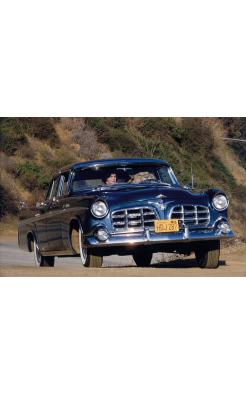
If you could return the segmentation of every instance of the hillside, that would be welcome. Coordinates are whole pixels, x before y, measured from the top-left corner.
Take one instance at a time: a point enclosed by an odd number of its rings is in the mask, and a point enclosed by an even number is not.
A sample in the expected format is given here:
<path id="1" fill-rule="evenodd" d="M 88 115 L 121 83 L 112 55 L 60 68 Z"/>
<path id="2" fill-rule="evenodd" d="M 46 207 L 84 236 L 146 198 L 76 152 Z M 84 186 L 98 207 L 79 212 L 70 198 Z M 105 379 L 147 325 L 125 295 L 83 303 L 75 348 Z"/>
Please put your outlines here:
<path id="1" fill-rule="evenodd" d="M 16 226 L 16 222 L 20 200 L 26 200 L 28 205 L 35 204 L 37 200 L 42 200 L 51 177 L 56 170 L 70 163 L 94 159 L 125 157 L 151 157 L 169 161 L 178 179 L 181 184 L 191 184 L 190 168 L 192 163 L 194 178 L 194 185 L 196 189 L 215 187 L 223 190 L 228 196 L 230 200 L 229 218 L 235 233 L 241 243 L 246 243 L 246 143 L 234 143 L 223 141 L 220 137 L 246 138 L 246 118 L 125 118 L 0 118 L 0 154 L 1 170 L 0 193 L 0 207 L 1 229 L 6 229 L 6 224 L 14 222 L 13 233 Z"/>

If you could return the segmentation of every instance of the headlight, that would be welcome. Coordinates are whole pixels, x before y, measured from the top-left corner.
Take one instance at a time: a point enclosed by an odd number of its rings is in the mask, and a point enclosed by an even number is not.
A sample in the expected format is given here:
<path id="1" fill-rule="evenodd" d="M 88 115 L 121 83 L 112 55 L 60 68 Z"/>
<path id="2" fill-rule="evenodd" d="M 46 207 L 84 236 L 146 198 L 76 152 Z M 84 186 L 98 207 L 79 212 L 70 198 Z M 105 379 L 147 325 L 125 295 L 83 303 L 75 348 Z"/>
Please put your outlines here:
<path id="1" fill-rule="evenodd" d="M 108 212 L 108 208 L 106 204 L 102 201 L 98 201 L 93 204 L 92 203 L 91 210 L 92 214 L 96 217 L 101 218 L 107 215 Z"/>
<path id="2" fill-rule="evenodd" d="M 222 194 L 217 194 L 212 200 L 212 205 L 216 210 L 221 211 L 225 210 L 228 206 L 229 205 L 229 201 L 227 197 L 226 196 Z"/>

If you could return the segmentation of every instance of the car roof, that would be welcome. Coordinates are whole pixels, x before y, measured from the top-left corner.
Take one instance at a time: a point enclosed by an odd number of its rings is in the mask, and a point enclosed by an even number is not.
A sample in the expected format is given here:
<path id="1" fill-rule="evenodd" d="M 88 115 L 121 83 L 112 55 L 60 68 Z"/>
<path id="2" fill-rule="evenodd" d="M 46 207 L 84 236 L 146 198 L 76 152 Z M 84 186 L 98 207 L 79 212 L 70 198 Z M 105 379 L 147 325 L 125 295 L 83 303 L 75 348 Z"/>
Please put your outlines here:
<path id="1" fill-rule="evenodd" d="M 157 159 L 147 158 L 118 158 L 116 159 L 107 159 L 90 161 L 75 163 L 66 166 L 61 169 L 60 170 L 57 174 L 68 171 L 71 169 L 77 170 L 81 168 L 87 168 L 99 166 L 102 167 L 120 166 L 135 165 L 142 165 L 147 164 L 153 166 L 164 165 L 169 166 L 168 162 Z"/>

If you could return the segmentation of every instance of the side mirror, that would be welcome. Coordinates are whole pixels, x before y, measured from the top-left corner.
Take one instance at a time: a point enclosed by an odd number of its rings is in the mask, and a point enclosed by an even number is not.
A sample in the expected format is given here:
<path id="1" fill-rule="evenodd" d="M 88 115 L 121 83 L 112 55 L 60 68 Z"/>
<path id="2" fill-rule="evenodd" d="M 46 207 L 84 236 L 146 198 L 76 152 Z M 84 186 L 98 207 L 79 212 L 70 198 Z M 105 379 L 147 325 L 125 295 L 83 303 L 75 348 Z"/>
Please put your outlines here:
<path id="1" fill-rule="evenodd" d="M 186 184 L 186 186 L 185 184 L 183 188 L 189 190 L 190 189 L 190 185 L 188 184 Z"/>

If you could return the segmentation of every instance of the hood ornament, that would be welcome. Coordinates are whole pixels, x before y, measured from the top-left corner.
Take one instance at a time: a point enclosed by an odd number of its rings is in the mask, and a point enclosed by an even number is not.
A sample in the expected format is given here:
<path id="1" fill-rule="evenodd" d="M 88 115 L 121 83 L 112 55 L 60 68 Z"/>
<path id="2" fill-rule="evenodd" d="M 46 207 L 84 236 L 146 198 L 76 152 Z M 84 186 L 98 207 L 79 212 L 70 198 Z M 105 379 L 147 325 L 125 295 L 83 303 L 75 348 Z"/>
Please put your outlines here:
<path id="1" fill-rule="evenodd" d="M 166 198 L 168 197 L 162 194 L 159 195 L 155 197 L 158 198 Z"/>
<path id="2" fill-rule="evenodd" d="M 165 210 L 166 208 L 166 204 L 160 204 L 162 203 L 152 201 L 148 201 L 148 204 L 153 204 L 160 208 L 161 210 Z"/>

